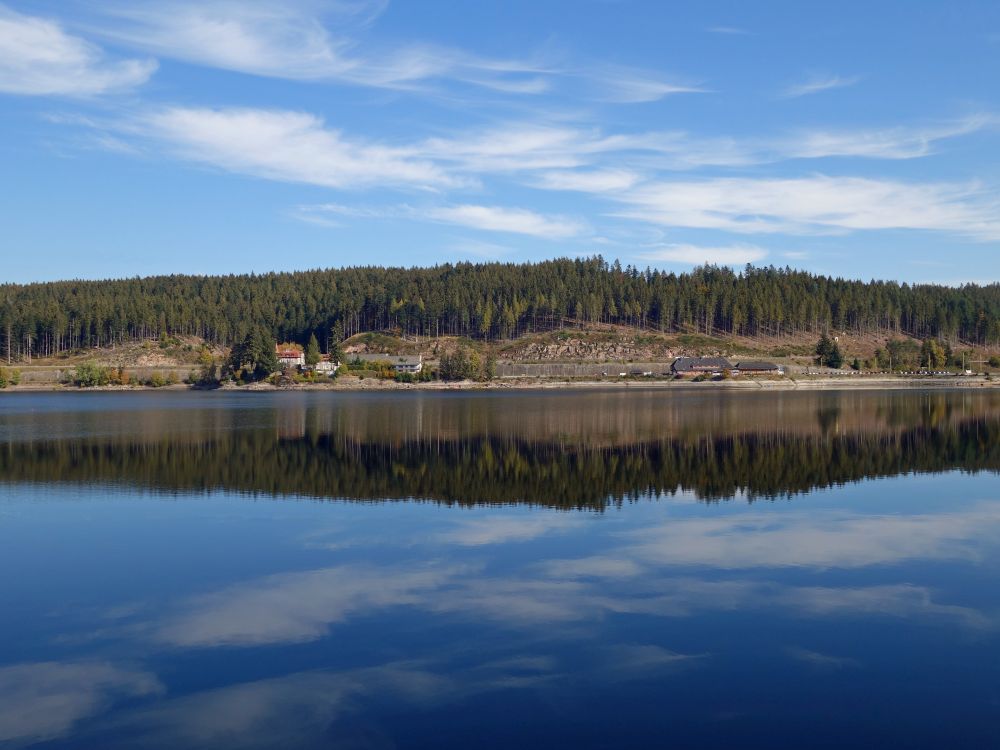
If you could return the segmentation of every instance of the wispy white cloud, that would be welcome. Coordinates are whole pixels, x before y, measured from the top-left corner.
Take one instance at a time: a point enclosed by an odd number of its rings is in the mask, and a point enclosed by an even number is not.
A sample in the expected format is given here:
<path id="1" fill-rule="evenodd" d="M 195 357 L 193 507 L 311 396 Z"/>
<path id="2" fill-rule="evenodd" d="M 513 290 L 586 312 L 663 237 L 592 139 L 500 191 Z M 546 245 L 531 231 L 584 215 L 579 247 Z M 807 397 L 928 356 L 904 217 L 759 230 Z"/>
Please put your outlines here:
<path id="1" fill-rule="evenodd" d="M 106 6 L 91 28 L 106 38 L 161 57 L 254 75 L 306 81 L 324 81 L 399 90 L 433 90 L 436 84 L 479 87 L 506 94 L 535 95 L 552 91 L 557 84 L 570 91 L 583 83 L 584 94 L 594 99 L 623 103 L 651 102 L 673 94 L 701 92 L 702 87 L 653 72 L 624 66 L 553 64 L 534 54 L 495 59 L 461 49 L 416 41 L 387 46 L 361 42 L 365 31 L 388 5 L 384 0 L 328 3 L 300 0 L 275 3 L 262 0 L 167 0 L 159 3 L 142 5 L 118 3 Z"/>
<path id="2" fill-rule="evenodd" d="M 707 89 L 695 84 L 674 80 L 669 80 L 652 72 L 620 67 L 607 67 L 592 77 L 593 84 L 600 90 L 598 97 L 605 101 L 626 104 L 634 104 L 658 101 L 668 96 L 679 94 L 706 93 Z"/>
<path id="3" fill-rule="evenodd" d="M 861 663 L 856 659 L 850 657 L 836 656 L 827 654 L 798 647 L 791 647 L 786 650 L 792 658 L 818 669 L 825 670 L 841 669 L 851 667 L 860 667 Z"/>
<path id="4" fill-rule="evenodd" d="M 163 692 L 162 684 L 150 673 L 116 666 L 106 662 L 45 662 L 17 664 L 0 668 L 0 742 L 34 743 L 59 738 L 69 733 L 77 722 L 100 713 L 117 699 L 150 695 Z"/>
<path id="5" fill-rule="evenodd" d="M 876 179 L 817 176 L 804 178 L 780 179 L 725 178 L 696 181 L 670 181 L 648 183 L 614 197 L 629 206 L 615 215 L 668 226 L 716 229 L 745 234 L 772 233 L 805 234 L 890 229 L 949 231 L 981 240 L 1000 239 L 1000 200 L 977 184 L 915 184 Z"/>
<path id="6" fill-rule="evenodd" d="M 517 234 L 551 240 L 566 239 L 580 235 L 587 228 L 583 222 L 569 217 L 542 214 L 521 208 L 467 204 L 451 205 L 411 206 L 406 204 L 385 206 L 351 206 L 333 203 L 298 206 L 293 216 L 307 222 L 338 227 L 337 217 L 369 219 L 402 219 L 455 225 L 483 231 Z"/>
<path id="7" fill-rule="evenodd" d="M 149 748 L 284 747 L 307 747 L 329 739 L 331 728 L 345 715 L 354 714 L 366 698 L 375 695 L 420 707 L 445 700 L 457 694 L 460 686 L 452 678 L 430 671 L 420 664 L 399 662 L 339 672 L 315 670 L 195 692 L 124 712 L 117 718 L 114 727 L 142 740 L 139 744 Z M 350 738 L 350 727 L 336 733 L 339 739 Z"/>
<path id="8" fill-rule="evenodd" d="M 344 57 L 346 43 L 333 39 L 310 4 L 218 1 L 192 2 L 167 0 L 153 4 L 118 3 L 105 6 L 104 11 L 114 22 L 98 24 L 94 30 L 106 37 L 164 57 L 253 74 L 305 79 L 347 74 L 355 65 Z"/>
<path id="9" fill-rule="evenodd" d="M 549 190 L 582 192 L 610 197 L 651 189 L 650 175 L 709 166 L 732 168 L 804 158 L 854 157 L 888 159 L 917 158 L 931 153 L 936 142 L 997 126 L 998 118 L 988 112 L 937 125 L 864 131 L 805 131 L 768 139 L 700 138 L 681 131 L 631 134 L 606 134 L 597 129 L 522 122 L 479 131 L 390 143 L 350 136 L 310 113 L 287 110 L 169 106 L 141 110 L 114 123 L 79 119 L 78 124 L 105 134 L 118 151 L 130 141 L 148 140 L 175 156 L 262 178 L 313 184 L 335 188 L 383 187 L 437 190 L 477 186 L 490 177 L 514 177 L 528 186 Z"/>
<path id="10" fill-rule="evenodd" d="M 415 211 L 412 207 L 406 205 L 382 207 L 338 204 L 339 203 L 326 203 L 322 204 L 308 204 L 297 206 L 293 213 L 293 217 L 303 221 L 337 227 L 344 225 L 335 217 L 370 219 L 388 219 L 413 218 Z"/>
<path id="11" fill-rule="evenodd" d="M 0 4 L 0 91 L 13 94 L 30 95 L 59 95 L 83 97 L 130 89 L 147 81 L 157 67 L 156 61 L 134 59 L 114 60 L 107 57 L 101 48 L 79 37 L 67 33 L 58 22 L 44 18 L 20 14 Z"/>
<path id="12" fill-rule="evenodd" d="M 721 25 L 723 26 L 715 26 L 705 29 L 710 33 L 726 35 L 750 35 L 752 32 L 739 27 L 729 26 Z"/>
<path id="13" fill-rule="evenodd" d="M 642 178 L 636 173 L 631 171 L 619 169 L 598 169 L 581 171 L 556 171 L 544 172 L 539 175 L 538 186 L 545 189 L 591 193 L 606 193 L 630 188 Z"/>
<path id="14" fill-rule="evenodd" d="M 442 542 L 464 546 L 476 546 L 529 541 L 550 533 L 567 531 L 579 525 L 579 519 L 565 514 L 533 514 L 526 516 L 492 516 L 488 518 L 468 520 L 459 524 L 454 528 L 439 534 L 437 538 Z"/>
<path id="15" fill-rule="evenodd" d="M 787 516 L 779 526 L 769 514 L 757 513 L 727 518 L 673 520 L 669 523 L 635 532 L 636 545 L 622 552 L 626 557 L 659 564 L 707 566 L 730 569 L 746 569 L 758 567 L 832 567 L 853 568 L 894 563 L 912 559 L 976 559 L 982 538 L 1000 528 L 1000 511 L 987 504 L 958 512 L 903 516 L 806 516 L 798 514 Z"/>
<path id="16" fill-rule="evenodd" d="M 585 229 L 585 224 L 569 217 L 544 215 L 526 209 L 467 204 L 427 209 L 427 216 L 436 221 L 487 231 L 512 233 L 547 239 L 565 239 L 580 235 Z"/>
<path id="17" fill-rule="evenodd" d="M 768 255 L 768 251 L 758 246 L 739 244 L 724 246 L 704 246 L 688 244 L 671 244 L 639 253 L 638 257 L 650 261 L 677 263 L 689 265 L 697 265 L 708 264 L 717 265 L 740 266 L 764 260 Z"/>
<path id="18" fill-rule="evenodd" d="M 618 534 L 618 545 L 585 559 L 542 559 L 511 575 L 495 577 L 464 564 L 441 563 L 400 566 L 349 565 L 261 577 L 183 601 L 153 622 L 132 627 L 131 635 L 144 634 L 156 642 L 185 648 L 315 641 L 327 636 L 332 625 L 404 605 L 460 618 L 485 619 L 519 627 L 558 622 L 589 622 L 609 612 L 685 617 L 713 611 L 782 609 L 820 618 L 843 615 L 941 619 L 977 629 L 997 627 L 996 615 L 941 601 L 928 587 L 891 583 L 861 587 L 791 586 L 745 576 L 732 580 L 677 576 L 678 568 L 750 571 L 773 568 L 830 569 L 887 566 L 914 560 L 975 561 L 982 558 L 1000 523 L 1000 513 L 988 503 L 954 511 L 907 516 L 868 516 L 836 512 L 783 515 L 754 511 L 723 517 L 671 517 L 667 522 Z M 439 556 L 442 543 L 473 547 L 524 542 L 571 530 L 585 519 L 567 514 L 545 513 L 469 519 L 427 541 Z"/>
<path id="19" fill-rule="evenodd" d="M 775 152 L 788 158 L 860 157 L 882 159 L 911 159 L 930 155 L 936 142 L 974 133 L 987 128 L 995 128 L 1000 120 L 995 115 L 979 113 L 938 125 L 918 127 L 900 127 L 881 129 L 830 131 L 805 131 L 778 140 L 773 147 Z"/>
<path id="20" fill-rule="evenodd" d="M 532 184 L 547 189 L 598 192 L 619 190 L 642 179 L 642 174 L 712 167 L 742 167 L 790 160 L 853 157 L 875 159 L 911 159 L 929 155 L 938 142 L 996 127 L 1000 121 L 993 113 L 978 113 L 942 123 L 904 127 L 848 130 L 799 130 L 768 137 L 699 136 L 681 130 L 638 133 L 604 133 L 600 129 L 512 122 L 504 127 L 447 138 L 438 137 L 413 144 L 414 152 L 464 172 L 476 174 L 496 173 L 539 172 Z"/>
<path id="21" fill-rule="evenodd" d="M 103 16 L 93 24 L 94 31 L 113 41 L 171 59 L 253 75 L 305 81 L 327 81 L 391 89 L 414 89 L 439 78 L 511 93 L 536 94 L 548 90 L 547 66 L 534 60 L 490 59 L 456 49 L 416 42 L 386 48 L 362 47 L 358 35 L 379 16 L 387 3 L 382 0 L 328 3 L 299 0 L 277 3 L 260 0 L 170 0 L 144 5 L 118 3 L 103 7 Z"/>
<path id="22" fill-rule="evenodd" d="M 595 135 L 574 128 L 531 123 L 512 123 L 506 126 L 450 137 L 436 137 L 417 143 L 414 147 L 419 153 L 448 164 L 459 170 L 476 173 L 497 173 L 547 169 L 565 169 L 586 165 L 590 160 L 587 155 L 588 144 L 593 142 Z"/>
<path id="23" fill-rule="evenodd" d="M 815 616 L 825 617 L 838 615 L 857 616 L 862 615 L 907 618 L 930 618 L 953 622 L 974 630 L 991 630 L 996 628 L 998 623 L 996 617 L 971 607 L 942 603 L 936 599 L 932 590 L 926 587 L 909 584 L 889 584 L 852 588 L 825 587 L 817 586 L 791 587 L 775 590 L 771 604 L 784 607 Z"/>
<path id="24" fill-rule="evenodd" d="M 802 82 L 787 87 L 781 94 L 787 98 L 794 98 L 818 93 L 829 90 L 853 86 L 861 80 L 862 76 L 819 75 L 815 75 Z"/>
<path id="25" fill-rule="evenodd" d="M 584 558 L 547 560 L 540 564 L 540 568 L 547 577 L 559 579 L 588 578 L 629 578 L 639 575 L 644 569 L 631 559 L 611 555 L 605 556 L 598 555 Z"/>
<path id="26" fill-rule="evenodd" d="M 912 159 L 932 154 L 937 142 L 996 127 L 1000 119 L 986 112 L 941 124 L 860 131 L 805 131 L 768 139 L 700 138 L 681 131 L 607 134 L 598 129 L 534 123 L 514 123 L 505 127 L 391 143 L 350 136 L 311 113 L 284 110 L 168 106 L 139 110 L 115 122 L 80 122 L 106 137 L 103 141 L 116 152 L 140 147 L 239 174 L 338 189 L 384 188 L 437 194 L 484 186 L 490 179 L 505 179 L 542 190 L 585 193 L 620 206 L 609 215 L 655 226 L 715 229 L 736 233 L 824 234 L 887 229 L 944 231 L 986 241 L 1000 237 L 1000 198 L 979 183 L 921 183 L 857 177 L 830 177 L 819 174 L 794 178 L 723 177 L 698 180 L 667 179 L 665 173 L 709 166 L 729 169 L 790 160 L 827 158 Z M 350 208 L 332 203 L 300 207 L 295 215 L 303 221 L 329 225 L 340 215 L 404 218 L 549 239 L 566 239 L 591 233 L 586 222 L 573 216 L 540 213 L 529 208 L 488 205 L 469 199 L 426 207 Z M 686 262 L 699 253 L 708 262 L 729 263 L 760 259 L 760 248 L 726 245 L 699 248 L 680 245 L 656 248 L 662 259 Z"/>
<path id="27" fill-rule="evenodd" d="M 340 622 L 354 614 L 421 601 L 420 593 L 434 590 L 468 569 L 459 567 L 429 567 L 405 570 L 380 570 L 346 566 L 274 575 L 195 598 L 183 604 L 177 612 L 158 624 L 153 634 L 155 640 L 175 646 L 194 647 L 229 645 L 258 645 L 271 643 L 306 642 L 322 638 L 333 623 Z"/>
<path id="28" fill-rule="evenodd" d="M 465 617 L 482 618 L 511 625 L 580 621 L 597 616 L 606 610 L 606 603 L 600 600 L 589 585 L 581 581 L 507 578 L 479 578 L 471 585 L 441 592 L 424 603 L 432 611 L 455 614 Z"/>
<path id="29" fill-rule="evenodd" d="M 431 162 L 414 156 L 412 151 L 346 137 L 340 131 L 326 127 L 321 118 L 300 112 L 252 109 L 219 109 L 168 107 L 147 111 L 122 125 L 136 136 L 156 141 L 181 158 L 217 167 L 228 171 L 274 180 L 303 183 L 335 188 L 355 188 L 375 185 L 430 187 L 456 185 L 460 181 Z"/>
<path id="30" fill-rule="evenodd" d="M 653 673 L 661 673 L 665 670 L 672 670 L 690 666 L 705 657 L 700 654 L 682 654 L 654 644 L 621 644 L 605 648 L 606 662 L 601 676 L 603 681 L 612 681 L 647 677 Z"/>
<path id="31" fill-rule="evenodd" d="M 466 669 L 438 665 L 439 659 L 397 661 L 342 671 L 312 670 L 191 693 L 122 712 L 113 725 L 129 737 L 139 737 L 143 748 L 296 747 L 329 746 L 331 737 L 336 738 L 335 747 L 382 746 L 380 733 L 371 731 L 370 722 L 356 720 L 375 701 L 384 706 L 387 700 L 407 710 L 427 711 L 469 700 L 470 696 L 501 690 L 536 687 L 564 676 L 553 671 L 554 660 L 545 656 L 520 656 L 478 663 Z"/>

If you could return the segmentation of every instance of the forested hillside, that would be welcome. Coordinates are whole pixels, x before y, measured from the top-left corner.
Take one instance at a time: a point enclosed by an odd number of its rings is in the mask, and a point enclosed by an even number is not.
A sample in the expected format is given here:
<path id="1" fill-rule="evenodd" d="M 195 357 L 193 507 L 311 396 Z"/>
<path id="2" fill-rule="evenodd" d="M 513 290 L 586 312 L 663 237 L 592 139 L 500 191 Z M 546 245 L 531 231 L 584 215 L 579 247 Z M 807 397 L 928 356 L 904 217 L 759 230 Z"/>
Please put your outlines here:
<path id="1" fill-rule="evenodd" d="M 410 269 L 367 267 L 258 275 L 200 276 L 179 275 L 104 281 L 72 281 L 0 286 L 0 350 L 16 359 L 28 353 L 47 355 L 71 349 L 170 334 L 195 335 L 228 346 L 253 326 L 263 326 L 275 339 L 305 342 L 312 332 L 324 343 L 333 335 L 396 328 L 407 334 L 509 338 L 574 319 L 658 329 L 759 336 L 838 330 L 859 333 L 935 337 L 981 345 L 1000 344 L 1000 285 L 950 287 L 836 279 L 788 269 L 749 267 L 738 273 L 726 268 L 705 267 L 683 274 L 626 268 L 597 259 L 563 259 L 531 264 L 462 264 Z"/>

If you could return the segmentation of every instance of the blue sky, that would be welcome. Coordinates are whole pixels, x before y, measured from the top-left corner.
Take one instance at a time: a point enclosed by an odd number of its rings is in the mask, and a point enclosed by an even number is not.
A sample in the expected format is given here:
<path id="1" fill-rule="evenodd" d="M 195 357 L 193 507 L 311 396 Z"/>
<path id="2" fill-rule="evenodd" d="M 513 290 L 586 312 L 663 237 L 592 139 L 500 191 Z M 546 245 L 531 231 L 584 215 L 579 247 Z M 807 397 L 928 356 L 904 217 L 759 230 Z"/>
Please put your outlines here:
<path id="1" fill-rule="evenodd" d="M 160 273 L 225 273 L 365 265 L 417 265 L 466 260 L 518 261 L 598 254 L 643 267 L 685 270 L 698 263 L 787 265 L 839 276 L 958 283 L 1000 280 L 1000 2 L 910 0 L 836 3 L 588 0 L 365 1 L 355 0 L 88 2 L 34 0 L 0 5 L 0 201 L 2 281 L 119 277 Z"/>

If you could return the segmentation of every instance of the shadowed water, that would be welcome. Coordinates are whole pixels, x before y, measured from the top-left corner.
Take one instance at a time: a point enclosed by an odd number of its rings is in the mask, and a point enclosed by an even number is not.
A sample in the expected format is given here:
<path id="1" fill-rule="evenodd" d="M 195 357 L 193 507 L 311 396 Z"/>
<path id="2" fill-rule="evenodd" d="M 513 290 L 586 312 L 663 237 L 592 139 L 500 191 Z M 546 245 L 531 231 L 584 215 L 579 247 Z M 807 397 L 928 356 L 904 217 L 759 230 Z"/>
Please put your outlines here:
<path id="1" fill-rule="evenodd" d="M 1000 482 L 1000 397 L 985 391 L 665 394 L 642 390 L 586 393 L 227 394 L 217 393 L 3 395 L 0 406 L 0 747 L 367 747 L 650 746 L 693 747 L 989 747 L 1000 728 Z"/>

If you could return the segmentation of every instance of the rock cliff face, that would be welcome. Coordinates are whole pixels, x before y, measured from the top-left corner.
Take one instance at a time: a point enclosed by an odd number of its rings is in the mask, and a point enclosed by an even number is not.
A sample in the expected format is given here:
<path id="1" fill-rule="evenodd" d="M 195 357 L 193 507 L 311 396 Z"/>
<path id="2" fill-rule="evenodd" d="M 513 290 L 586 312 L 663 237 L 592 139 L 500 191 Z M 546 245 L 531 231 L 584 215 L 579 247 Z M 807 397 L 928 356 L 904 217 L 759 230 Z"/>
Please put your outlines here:
<path id="1" fill-rule="evenodd" d="M 484 357 L 487 351 L 492 351 L 499 361 L 533 363 L 587 363 L 668 362 L 679 356 L 736 356 L 734 352 L 724 348 L 724 342 L 696 336 L 670 335 L 630 330 L 601 328 L 596 330 L 567 330 L 530 334 L 512 341 L 473 341 L 448 336 L 439 338 L 426 337 L 405 339 L 380 333 L 361 334 L 342 343 L 344 354 L 382 352 L 393 354 L 422 354 L 427 360 L 436 360 L 446 352 L 462 346 L 478 350 Z M 766 355 L 762 351 L 758 358 Z"/>
<path id="2" fill-rule="evenodd" d="M 579 338 L 568 338 L 551 342 L 531 342 L 506 348 L 502 354 L 502 358 L 514 361 L 567 361 L 582 360 L 592 362 L 637 361 L 656 361 L 674 358 L 674 350 L 663 341 L 636 342 L 634 339 L 624 338 L 612 341 L 596 341 Z"/>

